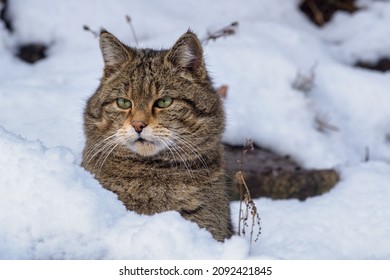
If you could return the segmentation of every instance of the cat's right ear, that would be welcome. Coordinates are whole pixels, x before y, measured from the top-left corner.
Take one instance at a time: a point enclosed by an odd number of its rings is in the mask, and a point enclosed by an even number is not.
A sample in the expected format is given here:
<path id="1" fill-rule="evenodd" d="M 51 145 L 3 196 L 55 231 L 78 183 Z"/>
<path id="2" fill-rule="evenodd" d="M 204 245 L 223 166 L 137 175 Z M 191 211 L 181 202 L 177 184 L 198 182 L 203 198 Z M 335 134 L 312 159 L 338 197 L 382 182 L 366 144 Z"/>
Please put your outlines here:
<path id="1" fill-rule="evenodd" d="M 128 47 L 121 43 L 115 36 L 103 29 L 102 29 L 100 33 L 100 47 L 102 54 L 104 62 L 105 67 L 104 68 L 105 75 L 109 75 L 114 72 L 117 68 L 119 66 L 126 62 L 131 60 L 132 56 Z"/>

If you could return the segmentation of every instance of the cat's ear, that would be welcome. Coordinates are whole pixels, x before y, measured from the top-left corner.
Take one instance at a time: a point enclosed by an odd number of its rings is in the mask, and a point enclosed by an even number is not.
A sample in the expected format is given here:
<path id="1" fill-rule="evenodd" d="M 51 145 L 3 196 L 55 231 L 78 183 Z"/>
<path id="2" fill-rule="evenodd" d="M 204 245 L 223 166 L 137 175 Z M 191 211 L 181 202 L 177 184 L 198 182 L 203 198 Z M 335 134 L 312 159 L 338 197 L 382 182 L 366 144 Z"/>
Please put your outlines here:
<path id="1" fill-rule="evenodd" d="M 189 30 L 179 38 L 173 46 L 168 52 L 166 56 L 166 60 L 174 65 L 191 73 L 201 78 L 205 78 L 207 76 L 207 72 L 205 66 L 203 55 L 203 51 L 201 43 L 196 35 Z"/>
<path id="2" fill-rule="evenodd" d="M 102 29 L 100 33 L 100 47 L 102 54 L 105 66 L 105 72 L 111 72 L 116 66 L 121 65 L 126 62 L 132 59 L 131 53 L 128 47 L 121 43 L 115 36 L 103 29 Z"/>

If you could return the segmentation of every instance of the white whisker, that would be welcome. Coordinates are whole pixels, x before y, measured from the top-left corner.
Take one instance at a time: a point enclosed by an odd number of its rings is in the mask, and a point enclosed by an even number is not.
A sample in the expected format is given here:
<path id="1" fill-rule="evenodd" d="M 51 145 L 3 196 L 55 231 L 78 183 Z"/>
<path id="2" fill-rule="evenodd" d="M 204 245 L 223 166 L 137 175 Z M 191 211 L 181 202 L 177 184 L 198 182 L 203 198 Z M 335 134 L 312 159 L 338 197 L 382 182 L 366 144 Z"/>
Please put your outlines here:
<path id="1" fill-rule="evenodd" d="M 101 170 L 105 162 L 109 156 L 115 149 L 120 143 L 121 145 L 120 141 L 116 141 L 118 142 L 111 144 L 113 145 L 109 146 L 113 148 L 109 149 L 111 148 L 107 148 L 106 156 L 104 158 L 101 162 L 99 169 L 99 171 Z M 107 150 L 110 149 L 109 151 Z M 103 152 L 102 155 L 104 154 Z"/>
<path id="2" fill-rule="evenodd" d="M 193 171 L 189 165 L 188 165 L 187 161 L 178 150 L 177 148 L 180 148 L 184 154 L 186 152 L 176 144 L 174 142 L 170 141 L 167 143 L 163 141 L 165 140 L 160 139 L 161 142 L 165 144 L 171 153 L 174 158 L 174 159 L 177 163 L 176 157 L 173 155 L 175 154 L 179 157 L 180 161 L 179 162 L 183 164 L 186 170 L 189 174 L 192 180 L 194 180 L 194 176 Z"/>
<path id="3" fill-rule="evenodd" d="M 107 145 L 110 145 L 111 142 L 115 141 L 115 139 L 112 139 L 117 135 L 115 134 L 114 134 L 99 141 L 94 144 L 93 148 L 88 151 L 85 156 L 86 162 L 85 164 L 88 165 L 98 154 L 104 150 Z"/>
<path id="4" fill-rule="evenodd" d="M 85 165 L 88 165 L 91 161 L 95 159 L 94 165 L 97 167 L 99 166 L 99 170 L 100 172 L 105 162 L 110 155 L 121 142 L 122 137 L 116 133 L 115 133 L 95 143 L 92 149 L 86 153 L 85 160 L 86 160 Z"/>
<path id="5" fill-rule="evenodd" d="M 173 161 L 175 165 L 176 168 L 177 166 L 177 160 L 174 153 L 171 148 L 169 144 L 169 140 L 161 138 L 157 139 L 168 149 L 173 158 Z"/>
<path id="6" fill-rule="evenodd" d="M 196 148 L 190 141 L 186 140 L 182 137 L 178 136 L 177 135 L 174 139 L 185 147 L 196 156 L 194 157 L 198 159 L 207 170 L 208 168 L 207 164 L 205 161 L 203 157 L 200 153 L 200 149 Z M 184 149 L 182 148 L 181 149 L 184 153 Z M 187 155 L 189 155 L 188 152 Z"/>

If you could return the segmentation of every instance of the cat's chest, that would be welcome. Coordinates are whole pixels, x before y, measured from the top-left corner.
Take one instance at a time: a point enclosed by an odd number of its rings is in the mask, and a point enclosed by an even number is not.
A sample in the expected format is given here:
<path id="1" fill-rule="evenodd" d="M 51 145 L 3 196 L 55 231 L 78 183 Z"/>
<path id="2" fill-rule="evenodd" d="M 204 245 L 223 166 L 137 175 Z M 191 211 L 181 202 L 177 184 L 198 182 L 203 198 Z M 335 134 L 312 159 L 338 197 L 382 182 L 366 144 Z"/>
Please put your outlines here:
<path id="1" fill-rule="evenodd" d="M 158 169 L 132 168 L 127 174 L 127 176 L 114 176 L 105 184 L 103 184 L 106 188 L 116 193 L 121 201 L 123 201 L 128 209 L 144 214 L 150 214 L 173 210 L 192 210 L 197 208 L 202 202 L 202 198 L 204 191 L 208 184 L 203 173 L 196 171 L 168 169 Z"/>

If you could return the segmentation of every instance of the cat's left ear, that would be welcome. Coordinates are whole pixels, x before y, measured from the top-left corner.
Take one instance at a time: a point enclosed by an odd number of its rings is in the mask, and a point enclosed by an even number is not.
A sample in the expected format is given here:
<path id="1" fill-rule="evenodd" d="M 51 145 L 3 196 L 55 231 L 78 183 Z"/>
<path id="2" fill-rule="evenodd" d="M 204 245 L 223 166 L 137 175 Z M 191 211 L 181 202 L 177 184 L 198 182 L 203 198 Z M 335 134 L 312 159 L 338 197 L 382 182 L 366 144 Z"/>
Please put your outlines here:
<path id="1" fill-rule="evenodd" d="M 206 78 L 207 74 L 203 56 L 203 50 L 200 42 L 198 38 L 194 33 L 189 30 L 179 38 L 173 46 L 168 52 L 166 56 L 166 60 L 176 66 L 191 73 L 196 76 L 200 78 Z"/>

